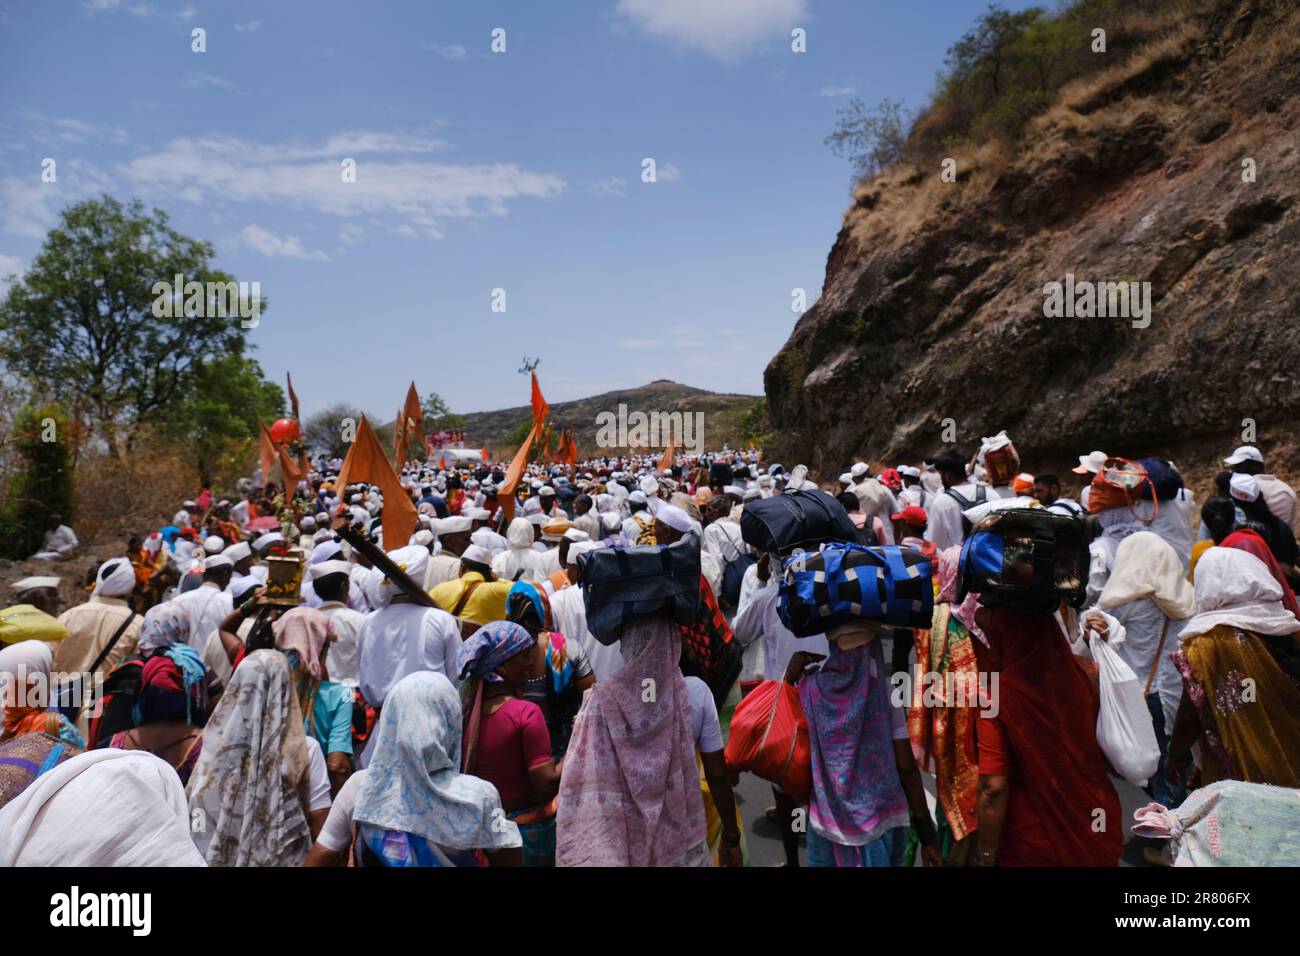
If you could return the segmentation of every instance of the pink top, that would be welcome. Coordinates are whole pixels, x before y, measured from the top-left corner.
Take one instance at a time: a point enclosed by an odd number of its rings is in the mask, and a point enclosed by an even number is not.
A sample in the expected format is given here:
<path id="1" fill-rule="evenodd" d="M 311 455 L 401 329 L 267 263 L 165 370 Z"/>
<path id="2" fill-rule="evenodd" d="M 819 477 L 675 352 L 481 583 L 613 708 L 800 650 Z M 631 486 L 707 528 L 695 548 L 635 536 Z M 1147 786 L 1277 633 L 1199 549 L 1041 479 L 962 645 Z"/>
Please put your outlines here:
<path id="1" fill-rule="evenodd" d="M 517 806 L 532 804 L 532 790 L 527 771 L 552 759 L 550 737 L 541 709 L 533 702 L 511 697 L 496 712 L 483 717 L 480 727 L 475 775 L 490 782 L 497 787 L 503 804 Z"/>

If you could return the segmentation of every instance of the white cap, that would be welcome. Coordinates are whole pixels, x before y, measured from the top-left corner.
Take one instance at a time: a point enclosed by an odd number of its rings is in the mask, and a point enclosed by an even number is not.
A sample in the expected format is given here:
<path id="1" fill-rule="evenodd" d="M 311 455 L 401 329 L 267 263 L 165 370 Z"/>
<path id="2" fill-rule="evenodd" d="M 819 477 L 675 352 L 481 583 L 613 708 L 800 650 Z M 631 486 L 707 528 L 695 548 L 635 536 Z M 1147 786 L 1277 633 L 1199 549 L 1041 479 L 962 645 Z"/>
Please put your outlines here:
<path id="1" fill-rule="evenodd" d="M 350 562 L 335 559 L 308 566 L 307 572 L 310 579 L 315 580 L 328 575 L 337 573 L 350 574 L 352 566 Z"/>
<path id="2" fill-rule="evenodd" d="M 1263 465 L 1263 456 L 1255 446 L 1240 446 L 1234 450 L 1231 456 L 1223 460 L 1225 465 L 1235 465 L 1248 460 L 1257 462 Z"/>
<path id="3" fill-rule="evenodd" d="M 563 538 L 575 543 L 590 541 L 590 534 L 579 529 L 571 527 L 563 533 Z"/>
<path id="4" fill-rule="evenodd" d="M 850 472 L 851 476 L 855 478 L 861 478 L 867 474 L 869 469 L 867 464 L 864 462 L 857 462 L 851 467 Z"/>
<path id="5" fill-rule="evenodd" d="M 726 494 L 738 497 L 742 497 L 744 493 L 744 488 L 738 485 L 732 484 L 724 486 L 723 491 Z"/>
<path id="6" fill-rule="evenodd" d="M 848 485 L 853 484 L 853 476 L 851 472 L 845 472 L 839 476 L 838 481 L 843 484 Z"/>
<path id="7" fill-rule="evenodd" d="M 469 508 L 462 508 L 462 517 L 468 517 L 471 521 L 480 520 L 489 520 L 491 516 L 489 509 L 474 507 Z"/>
<path id="8" fill-rule="evenodd" d="M 244 540 L 228 546 L 222 553 L 226 557 L 230 559 L 234 564 L 252 555 L 252 550 L 250 544 Z"/>
<path id="9" fill-rule="evenodd" d="M 1078 456 L 1079 465 L 1071 470 L 1077 474 L 1085 474 L 1090 473 L 1094 474 L 1099 473 L 1108 457 L 1103 451 L 1094 451 L 1085 456 Z"/>
<path id="10" fill-rule="evenodd" d="M 472 519 L 462 515 L 460 516 L 451 516 L 437 520 L 433 528 L 434 532 L 439 535 L 460 533 L 470 531 L 472 526 Z"/>
<path id="11" fill-rule="evenodd" d="M 464 551 L 461 556 L 462 560 L 485 565 L 490 565 L 492 561 L 492 554 L 488 549 L 476 544 L 471 544 Z"/>
<path id="12" fill-rule="evenodd" d="M 649 501 L 645 493 L 638 489 L 630 493 L 627 498 L 628 503 L 645 504 Z"/>
<path id="13" fill-rule="evenodd" d="M 652 476 L 648 475 L 640 479 L 639 486 L 640 490 L 648 497 L 654 497 L 658 496 L 659 486 L 658 480 Z"/>
<path id="14" fill-rule="evenodd" d="M 203 560 L 203 568 L 206 571 L 221 567 L 232 567 L 233 563 L 230 558 L 223 554 L 210 555 Z"/>
<path id="15" fill-rule="evenodd" d="M 24 591 L 34 589 L 57 588 L 62 578 L 55 576 L 31 576 L 18 581 L 14 582 L 12 586 L 16 591 Z"/>
<path id="16" fill-rule="evenodd" d="M 922 475 L 920 469 L 914 466 L 903 465 L 899 465 L 896 470 L 902 475 L 908 477 L 918 478 Z"/>
<path id="17" fill-rule="evenodd" d="M 1238 473 L 1232 476 L 1229 483 L 1231 497 L 1240 501 L 1253 502 L 1260 498 L 1260 490 L 1254 476 Z"/>
<path id="18" fill-rule="evenodd" d="M 540 487 L 538 494 L 542 496 L 554 496 L 556 493 L 554 488 L 548 485 Z"/>
<path id="19" fill-rule="evenodd" d="M 669 527 L 681 532 L 688 532 L 692 530 L 692 523 L 690 517 L 686 511 L 674 505 L 665 503 L 658 508 L 655 515 L 656 519 Z"/>
<path id="20" fill-rule="evenodd" d="M 221 553 L 225 547 L 224 541 L 220 536 L 213 535 L 206 538 L 203 543 L 204 551 L 210 555 Z"/>

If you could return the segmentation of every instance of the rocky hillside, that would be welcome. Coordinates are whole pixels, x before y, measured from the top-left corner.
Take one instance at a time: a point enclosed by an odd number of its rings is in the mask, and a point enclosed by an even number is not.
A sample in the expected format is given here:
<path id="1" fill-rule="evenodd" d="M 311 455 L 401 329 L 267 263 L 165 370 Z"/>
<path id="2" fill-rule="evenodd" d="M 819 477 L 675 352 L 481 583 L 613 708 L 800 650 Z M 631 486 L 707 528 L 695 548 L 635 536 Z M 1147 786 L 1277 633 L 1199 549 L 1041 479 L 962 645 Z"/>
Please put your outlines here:
<path id="1" fill-rule="evenodd" d="M 918 458 L 943 449 L 943 419 L 954 420 L 958 450 L 972 452 L 980 437 L 1007 428 L 1030 468 L 1057 467 L 1094 448 L 1133 457 L 1161 452 L 1194 474 L 1240 440 L 1244 418 L 1256 421 L 1259 441 L 1280 473 L 1295 472 L 1300 456 L 1292 431 L 1300 415 L 1300 272 L 1300 12 L 1294 0 L 1208 0 L 1182 3 L 1158 37 L 1112 67 L 1066 85 L 1014 143 L 987 142 L 954 152 L 958 181 L 943 183 L 939 166 L 903 161 L 858 184 L 828 258 L 823 293 L 766 369 L 765 386 L 774 438 L 768 450 L 780 460 L 803 460 L 826 477 L 856 459 Z M 1129 319 L 1046 317 L 1044 286 L 1071 274 L 1079 280 L 1149 282 L 1153 305 L 1149 327 L 1137 329 Z M 1255 182 L 1243 182 L 1244 167 L 1254 167 Z"/>
<path id="2" fill-rule="evenodd" d="M 743 447 L 739 420 L 754 406 L 757 396 L 717 393 L 662 379 L 641 387 L 607 393 L 574 401 L 551 403 L 549 419 L 555 432 L 565 428 L 572 429 L 581 455 L 597 454 L 596 438 L 599 415 L 604 412 L 617 414 L 619 404 L 625 405 L 628 412 L 703 413 L 703 442 L 706 449 L 713 450 L 728 444 L 732 447 Z M 512 452 L 517 443 L 506 439 L 521 423 L 531 421 L 532 408 L 526 405 L 507 409 L 463 414 L 467 442 L 474 447 L 486 445 L 495 456 Z"/>

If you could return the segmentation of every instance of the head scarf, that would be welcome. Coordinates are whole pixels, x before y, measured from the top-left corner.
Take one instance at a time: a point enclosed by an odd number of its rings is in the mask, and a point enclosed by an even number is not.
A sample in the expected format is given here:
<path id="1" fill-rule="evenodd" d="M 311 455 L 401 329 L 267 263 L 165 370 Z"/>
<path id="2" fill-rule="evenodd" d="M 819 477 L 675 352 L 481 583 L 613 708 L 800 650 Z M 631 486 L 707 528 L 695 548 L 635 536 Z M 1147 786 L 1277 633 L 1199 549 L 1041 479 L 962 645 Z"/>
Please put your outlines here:
<path id="1" fill-rule="evenodd" d="M 1150 598 L 1169 619 L 1179 620 L 1191 617 L 1195 610 L 1195 595 L 1192 587 L 1186 578 L 1184 568 L 1175 551 L 1165 540 L 1150 531 L 1140 531 L 1125 538 L 1118 546 L 1110 575 L 1097 604 L 1104 611 L 1144 598 Z"/>
<path id="2" fill-rule="evenodd" d="M 328 640 L 335 636 L 332 622 L 329 616 L 318 610 L 306 607 L 296 607 L 283 614 L 272 626 L 276 647 L 282 651 L 295 651 L 300 662 L 313 677 L 319 678 L 321 674 L 320 656 Z"/>
<path id="3" fill-rule="evenodd" d="M 681 632 L 668 615 L 635 618 L 623 633 L 619 647 L 625 664 L 607 679 L 597 682 L 587 693 L 570 739 L 558 801 L 556 865 L 627 866 L 709 865 L 706 830 L 693 733 L 690 728 L 687 686 L 679 668 Z M 653 700 L 646 701 L 646 689 L 654 687 Z"/>
<path id="4" fill-rule="evenodd" d="M 457 849 L 492 849 L 521 846 L 518 828 L 503 815 L 498 791 L 487 781 L 459 772 L 461 760 L 461 707 L 454 687 L 441 673 L 417 670 L 400 680 L 387 695 L 376 732 L 375 748 L 358 793 L 353 820 L 392 831 L 414 834 L 439 846 Z"/>
<path id="5" fill-rule="evenodd" d="M 164 603 L 147 610 L 143 620 L 138 647 L 142 651 L 150 651 L 187 643 L 190 635 L 190 619 L 184 608 L 177 604 Z"/>
<path id="6" fill-rule="evenodd" d="M 311 841 L 302 793 L 308 757 L 304 726 L 287 657 L 278 651 L 268 649 L 251 652 L 240 663 L 204 731 L 204 746 L 187 787 L 191 815 L 205 827 L 194 832 L 194 841 L 210 866 L 298 866 L 305 857 Z"/>
<path id="7" fill-rule="evenodd" d="M 197 653 L 187 645 L 174 645 L 148 659 L 142 667 L 140 686 L 133 709 L 133 722 L 136 727 L 157 721 L 183 718 L 189 723 L 195 723 L 195 715 L 205 715 L 208 704 L 206 686 L 206 671 Z"/>
<path id="8" fill-rule="evenodd" d="M 496 683 L 503 679 L 493 671 L 511 658 L 534 645 L 534 638 L 519 624 L 509 621 L 494 621 L 478 629 L 461 647 L 457 657 L 457 666 L 461 681 L 474 678 Z"/>
<path id="9" fill-rule="evenodd" d="M 430 556 L 427 547 L 408 545 L 388 552 L 388 556 L 401 570 L 418 583 L 424 582 L 428 561 Z M 404 592 L 377 569 L 372 569 L 375 573 L 374 595 L 378 606 L 386 606 L 395 597 Z"/>
<path id="10" fill-rule="evenodd" d="M 950 613 L 975 637 L 982 643 L 987 644 L 987 638 L 976 621 L 976 612 L 979 607 L 979 594 L 971 592 L 960 605 L 953 606 L 955 602 L 959 580 L 959 568 L 962 545 L 954 545 L 940 553 L 938 562 L 940 581 L 940 587 L 935 603 L 946 603 L 950 605 Z"/>
<path id="11" fill-rule="evenodd" d="M 0 843 L 0 867 L 29 866 L 128 867 L 203 866 L 204 861 L 191 836 L 191 819 L 179 777 L 169 764 L 146 752 L 108 748 L 82 753 L 55 766 L 40 777 L 0 811 L 0 832 L 6 835 Z"/>
<path id="12" fill-rule="evenodd" d="M 548 631 L 553 628 L 553 617 L 546 593 L 531 582 L 519 581 L 514 584 L 507 593 L 506 608 L 507 617 L 512 621 L 517 621 L 522 609 L 531 606 L 539 623 L 539 630 Z"/>
<path id="13" fill-rule="evenodd" d="M 1280 636 L 1300 632 L 1300 620 L 1282 605 L 1282 590 L 1263 561 L 1246 551 L 1221 546 L 1208 549 L 1198 563 L 1195 578 L 1196 613 L 1185 625 L 1180 635 L 1183 641 L 1208 632 L 1218 625 L 1226 625 L 1261 635 Z"/>
<path id="14" fill-rule="evenodd" d="M 1295 594 L 1267 543 L 1257 532 L 1247 529 L 1242 529 L 1227 535 L 1221 543 L 1221 547 L 1234 548 L 1252 554 L 1267 566 L 1271 575 L 1282 590 L 1282 604 L 1286 609 L 1300 618 L 1300 611 Z"/>
<path id="15" fill-rule="evenodd" d="M 104 562 L 100 567 L 97 576 L 97 582 L 90 596 L 113 597 L 124 597 L 130 595 L 134 589 L 136 582 L 135 569 L 127 558 L 119 558 Z"/>
<path id="16" fill-rule="evenodd" d="M 516 517 L 510 522 L 507 532 L 507 538 L 508 546 L 512 549 L 531 550 L 534 539 L 533 524 L 525 517 Z"/>
<path id="17" fill-rule="evenodd" d="M 827 658 L 820 670 L 801 679 L 798 686 L 800 702 L 808 724 L 812 757 L 813 793 L 808 820 L 817 834 L 842 847 L 862 847 L 876 840 L 894 827 L 908 825 L 909 808 L 897 774 L 887 771 L 894 765 L 891 703 L 881 644 L 878 640 L 844 651 L 836 641 L 829 641 Z"/>
<path id="18" fill-rule="evenodd" d="M 159 533 L 164 541 L 170 549 L 174 551 L 176 541 L 180 533 L 180 529 L 174 525 L 169 525 L 162 528 Z"/>
<path id="19" fill-rule="evenodd" d="M 46 707 L 49 696 L 49 685 L 53 661 L 53 653 L 48 642 L 37 640 L 26 640 L 5 646 L 0 651 L 0 707 L 3 711 L 4 734 L 11 736 L 28 733 L 50 730 Z M 25 688 L 23 706 L 18 705 L 18 692 Z M 39 689 L 43 682 L 44 695 Z"/>
<path id="20" fill-rule="evenodd" d="M 508 621 L 494 621 L 478 629 L 461 647 L 457 657 L 457 668 L 462 682 L 461 699 L 464 716 L 464 745 L 462 757 L 462 770 L 472 773 L 477 767 L 478 740 L 482 717 L 483 683 L 500 683 L 504 681 L 494 670 L 513 657 L 532 647 L 535 641 L 531 634 L 519 624 Z"/>

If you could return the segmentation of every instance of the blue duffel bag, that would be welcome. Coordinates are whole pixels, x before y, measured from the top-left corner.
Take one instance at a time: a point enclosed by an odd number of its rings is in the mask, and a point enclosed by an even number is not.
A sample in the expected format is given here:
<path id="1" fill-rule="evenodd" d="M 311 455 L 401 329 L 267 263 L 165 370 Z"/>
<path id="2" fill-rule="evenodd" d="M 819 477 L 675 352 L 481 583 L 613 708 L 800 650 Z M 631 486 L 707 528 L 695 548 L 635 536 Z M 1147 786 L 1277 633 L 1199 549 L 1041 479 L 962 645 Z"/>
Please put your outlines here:
<path id="1" fill-rule="evenodd" d="M 932 562 L 919 550 L 897 546 L 864 546 L 853 543 L 831 542 L 817 552 L 799 552 L 784 560 L 779 588 L 778 614 L 787 628 L 798 637 L 812 636 L 854 619 L 865 619 L 896 628 L 929 628 L 931 623 L 934 599 Z"/>
<path id="2" fill-rule="evenodd" d="M 696 619 L 700 598 L 701 564 L 699 537 L 691 533 L 671 545 L 598 548 L 580 556 L 578 585 L 582 590 L 588 629 L 601 644 L 610 645 L 619 640 L 627 624 L 635 618 L 668 611 L 677 624 L 690 624 Z"/>

